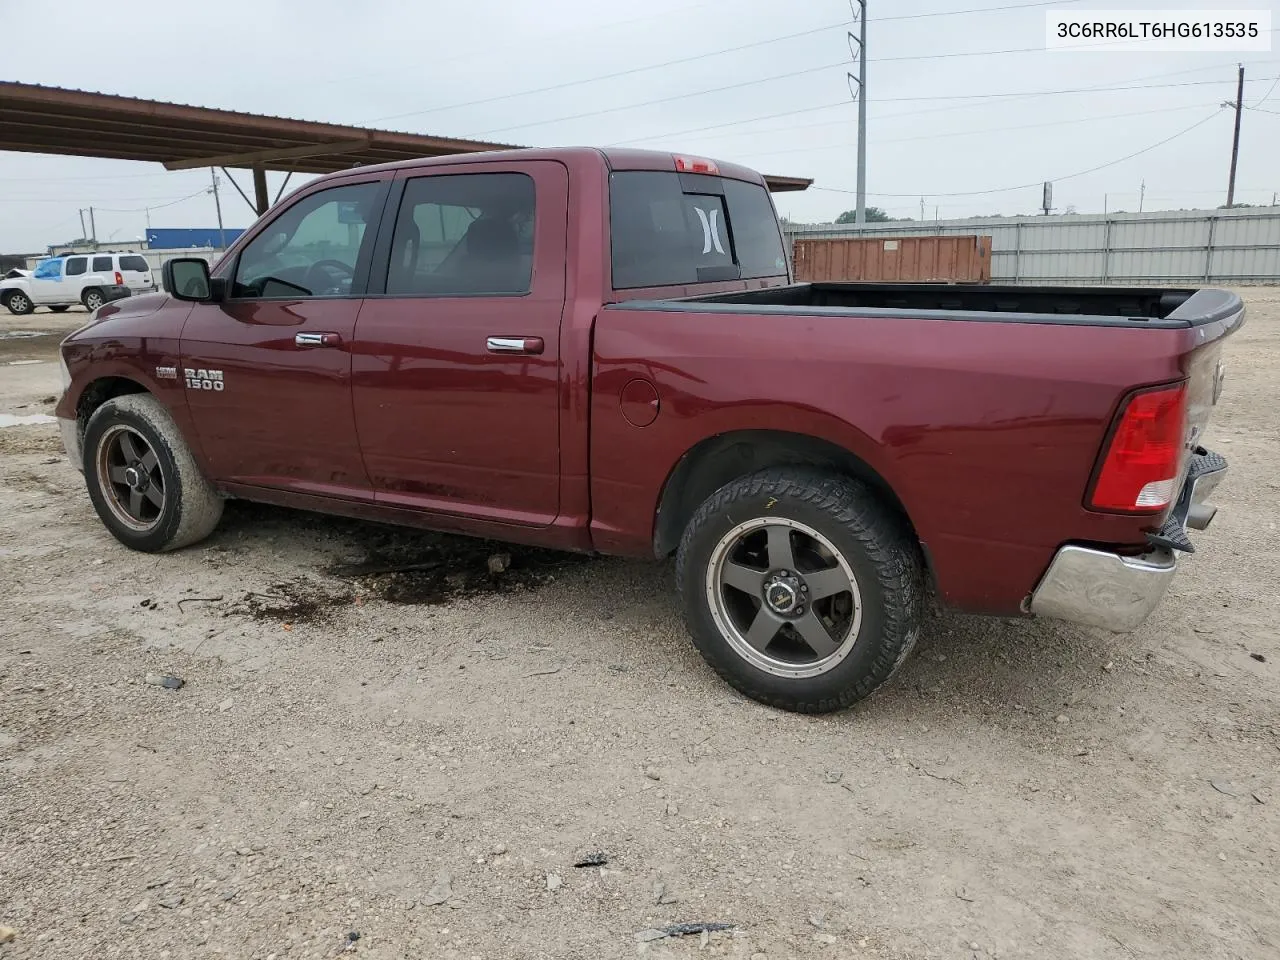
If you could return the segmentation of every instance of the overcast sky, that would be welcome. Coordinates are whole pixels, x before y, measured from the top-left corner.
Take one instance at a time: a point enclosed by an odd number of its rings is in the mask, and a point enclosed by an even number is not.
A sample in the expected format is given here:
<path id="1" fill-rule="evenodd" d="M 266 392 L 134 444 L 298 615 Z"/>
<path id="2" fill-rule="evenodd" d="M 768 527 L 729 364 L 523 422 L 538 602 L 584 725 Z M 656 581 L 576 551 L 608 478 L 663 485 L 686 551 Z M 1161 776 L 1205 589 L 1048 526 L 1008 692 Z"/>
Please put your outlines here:
<path id="1" fill-rule="evenodd" d="M 744 0 L 623 2 L 619 0 L 469 0 L 465 3 L 246 0 L 105 7 L 98 1 L 60 0 L 55 28 L 47 5 L 1 0 L 0 36 L 6 37 L 0 75 L 6 79 L 274 115 L 535 145 L 622 143 L 697 153 L 747 164 L 768 173 L 813 177 L 813 190 L 777 197 L 781 212 L 799 220 L 828 221 L 855 204 L 857 109 L 848 92 L 850 10 L 847 0 Z M 1233 114 L 1220 103 L 1234 97 L 1237 60 L 1248 68 L 1244 116 L 1237 200 L 1269 204 L 1280 182 L 1280 43 L 1268 53 L 1045 52 L 1045 4 L 1024 0 L 869 0 L 868 201 L 898 216 L 929 216 L 1035 212 L 1041 189 L 994 190 L 1054 178 L 1057 207 L 1137 209 L 1140 184 L 1146 182 L 1146 208 L 1213 207 L 1225 201 Z M 152 226 L 203 227 L 216 224 L 212 197 L 196 193 L 208 184 L 208 170 L 168 173 L 156 164 L 0 152 L 0 252 L 36 251 L 81 234 L 77 209 L 94 204 L 98 239 L 136 239 L 143 231 L 149 206 Z M 1052 4 L 1061 9 L 1268 8 L 1280 28 L 1280 0 L 1200 3 L 1087 0 Z M 222 193 L 225 224 L 245 227 L 254 217 L 229 185 Z M 1073 175 L 1151 146 L 1202 121 L 1200 126 L 1159 148 L 1085 176 Z M 1045 91 L 1140 86 L 1136 89 L 1043 95 Z M 972 13 L 973 8 L 1014 5 L 1027 8 Z"/>

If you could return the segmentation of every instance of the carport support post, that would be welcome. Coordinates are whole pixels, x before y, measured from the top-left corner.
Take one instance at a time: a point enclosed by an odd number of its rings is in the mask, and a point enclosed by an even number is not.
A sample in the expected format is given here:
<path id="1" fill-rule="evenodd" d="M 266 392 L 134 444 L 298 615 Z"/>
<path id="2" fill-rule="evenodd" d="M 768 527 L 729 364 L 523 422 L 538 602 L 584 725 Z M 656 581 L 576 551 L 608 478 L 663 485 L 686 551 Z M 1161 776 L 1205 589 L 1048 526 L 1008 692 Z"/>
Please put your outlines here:
<path id="1" fill-rule="evenodd" d="M 255 166 L 252 171 L 256 208 L 259 216 L 268 211 L 270 204 L 268 194 L 265 170 Z"/>

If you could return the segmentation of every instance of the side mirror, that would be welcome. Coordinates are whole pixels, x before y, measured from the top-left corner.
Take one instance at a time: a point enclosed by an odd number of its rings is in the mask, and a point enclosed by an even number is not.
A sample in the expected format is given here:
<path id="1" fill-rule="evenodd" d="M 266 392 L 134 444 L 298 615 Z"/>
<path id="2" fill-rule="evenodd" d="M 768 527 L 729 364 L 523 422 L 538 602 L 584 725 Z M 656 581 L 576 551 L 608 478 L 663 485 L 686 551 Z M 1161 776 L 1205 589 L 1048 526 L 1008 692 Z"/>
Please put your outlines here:
<path id="1" fill-rule="evenodd" d="M 162 267 L 162 280 L 165 290 L 176 299 L 197 302 L 207 302 L 214 299 L 214 284 L 210 276 L 208 263 L 200 258 L 175 258 L 165 262 Z"/>

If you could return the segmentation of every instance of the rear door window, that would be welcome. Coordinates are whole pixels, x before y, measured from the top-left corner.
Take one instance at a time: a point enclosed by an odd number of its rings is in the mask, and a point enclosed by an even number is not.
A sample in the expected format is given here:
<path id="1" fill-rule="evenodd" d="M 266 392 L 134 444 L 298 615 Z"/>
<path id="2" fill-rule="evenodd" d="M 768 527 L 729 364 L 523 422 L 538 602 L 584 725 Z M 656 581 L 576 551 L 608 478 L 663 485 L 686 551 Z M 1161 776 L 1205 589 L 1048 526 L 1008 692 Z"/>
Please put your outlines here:
<path id="1" fill-rule="evenodd" d="M 612 173 L 610 180 L 611 248 L 614 289 L 683 285 L 732 279 L 787 276 L 787 265 L 777 220 L 764 186 L 715 176 L 642 171 Z"/>
<path id="2" fill-rule="evenodd" d="M 533 178 L 523 173 L 496 172 L 492 173 L 428 176 L 407 180 L 393 236 L 386 291 L 393 296 L 482 296 L 523 295 L 531 289 L 535 216 L 535 186 Z"/>
<path id="3" fill-rule="evenodd" d="M 73 257 L 66 260 L 65 273 L 66 276 L 73 276 L 84 275 L 87 271 L 87 257 Z"/>
<path id="4" fill-rule="evenodd" d="M 112 258 L 109 256 L 93 257 L 92 269 L 94 272 L 113 271 Z"/>

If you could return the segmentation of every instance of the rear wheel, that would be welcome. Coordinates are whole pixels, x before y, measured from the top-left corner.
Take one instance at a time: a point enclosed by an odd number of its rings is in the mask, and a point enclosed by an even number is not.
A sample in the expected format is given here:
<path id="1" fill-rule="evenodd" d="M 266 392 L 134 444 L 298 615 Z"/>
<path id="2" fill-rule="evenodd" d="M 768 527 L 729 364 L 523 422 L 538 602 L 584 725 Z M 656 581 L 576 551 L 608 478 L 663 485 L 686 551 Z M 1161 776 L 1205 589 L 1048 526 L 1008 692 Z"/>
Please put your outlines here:
<path id="1" fill-rule="evenodd" d="M 96 288 L 88 288 L 82 294 L 82 303 L 90 312 L 94 311 L 103 305 L 105 298 L 102 291 Z"/>
<path id="2" fill-rule="evenodd" d="M 54 305 L 49 308 L 52 312 L 61 313 L 65 312 L 69 309 L 69 305 Z"/>
<path id="3" fill-rule="evenodd" d="M 138 551 L 157 552 L 177 549 L 199 541 L 211 533 L 220 519 L 224 503 L 213 487 L 203 476 L 165 406 L 147 393 L 117 397 L 103 404 L 89 420 L 84 436 L 84 469 L 90 498 L 102 522 L 120 542 Z"/>
<path id="4" fill-rule="evenodd" d="M 29 297 L 24 293 L 20 291 L 12 291 L 5 296 L 5 305 L 12 314 L 19 315 L 24 315 L 32 313 L 34 309 L 34 305 Z"/>
<path id="5" fill-rule="evenodd" d="M 918 547 L 900 516 L 881 502 L 867 486 L 850 478 L 802 468 L 775 468 L 739 479 L 717 491 L 698 509 L 683 536 L 677 559 L 677 574 L 690 631 L 701 654 L 724 679 L 749 697 L 788 710 L 813 713 L 841 709 L 867 696 L 894 675 L 916 641 L 922 617 L 922 568 Z"/>

